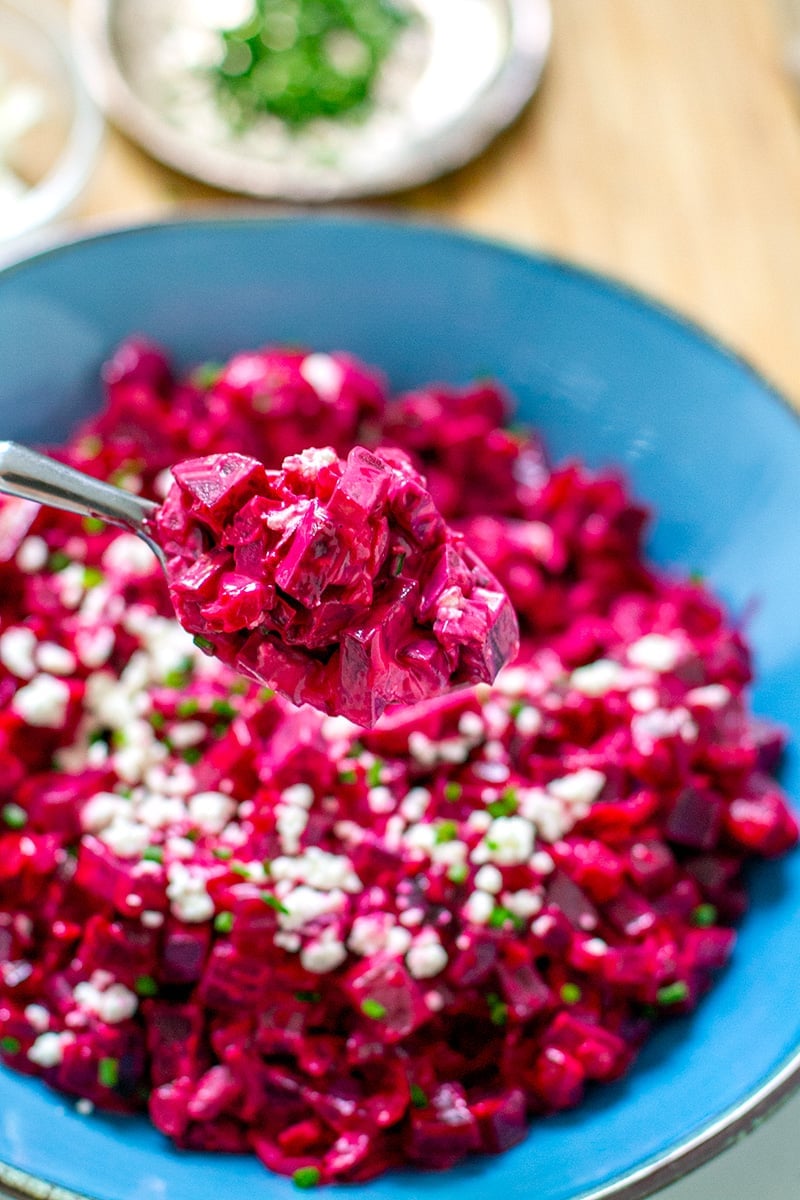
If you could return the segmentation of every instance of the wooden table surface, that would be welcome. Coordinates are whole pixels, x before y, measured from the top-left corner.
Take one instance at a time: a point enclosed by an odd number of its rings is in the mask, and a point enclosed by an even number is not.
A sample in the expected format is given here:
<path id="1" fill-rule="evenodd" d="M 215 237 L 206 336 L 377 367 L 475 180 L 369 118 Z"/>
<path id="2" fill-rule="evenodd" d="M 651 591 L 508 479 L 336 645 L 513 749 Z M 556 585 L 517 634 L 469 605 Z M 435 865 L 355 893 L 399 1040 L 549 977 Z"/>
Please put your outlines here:
<path id="1" fill-rule="evenodd" d="M 539 92 L 518 123 L 475 162 L 447 178 L 378 203 L 566 257 L 629 282 L 691 316 L 746 356 L 800 405 L 800 97 L 785 69 L 785 16 L 790 0 L 554 0 L 554 36 L 551 57 Z M 120 135 L 112 132 L 77 216 L 137 220 L 208 206 L 234 206 L 244 202 L 184 179 L 159 165 Z"/>

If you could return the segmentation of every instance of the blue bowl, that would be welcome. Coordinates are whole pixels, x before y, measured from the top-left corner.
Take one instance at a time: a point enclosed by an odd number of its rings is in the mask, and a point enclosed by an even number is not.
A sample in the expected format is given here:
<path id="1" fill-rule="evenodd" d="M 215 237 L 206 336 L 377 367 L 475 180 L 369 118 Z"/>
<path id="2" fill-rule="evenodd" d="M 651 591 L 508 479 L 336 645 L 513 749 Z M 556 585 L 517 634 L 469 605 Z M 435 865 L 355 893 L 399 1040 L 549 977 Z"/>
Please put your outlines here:
<path id="1" fill-rule="evenodd" d="M 686 322 L 614 284 L 556 262 L 445 232 L 359 219 L 181 222 L 108 234 L 49 250 L 0 273 L 1 436 L 34 442 L 59 438 L 99 402 L 99 366 L 117 341 L 136 330 L 163 341 L 184 365 L 268 342 L 347 349 L 384 368 L 396 389 L 435 379 L 461 381 L 492 373 L 518 397 L 520 417 L 540 428 L 554 457 L 577 455 L 595 465 L 622 463 L 637 493 L 658 513 L 650 549 L 655 561 L 682 571 L 701 570 L 737 614 L 746 614 L 759 674 L 754 707 L 785 724 L 800 745 L 800 423 L 776 394 L 747 366 Z M 411 1200 L 456 1189 L 463 1200 L 585 1200 L 611 1196 L 640 1197 L 710 1155 L 790 1089 L 800 1068 L 800 1005 L 797 1000 L 800 853 L 752 870 L 752 910 L 743 925 L 734 961 L 695 1015 L 669 1024 L 653 1038 L 626 1080 L 594 1091 L 578 1111 L 536 1122 L 526 1142 L 500 1158 L 475 1161 L 445 1176 L 395 1173 L 366 1186 L 337 1188 L 338 1200 Z M 77 1116 L 72 1104 L 30 1080 L 0 1070 L 0 1160 L 13 1168 L 0 1177 L 29 1192 L 31 1176 L 100 1200 L 216 1200 L 218 1195 L 296 1197 L 291 1183 L 269 1175 L 252 1159 L 177 1153 L 143 1120 Z M 791 751 L 783 779 L 792 794 L 800 795 L 800 756 Z"/>

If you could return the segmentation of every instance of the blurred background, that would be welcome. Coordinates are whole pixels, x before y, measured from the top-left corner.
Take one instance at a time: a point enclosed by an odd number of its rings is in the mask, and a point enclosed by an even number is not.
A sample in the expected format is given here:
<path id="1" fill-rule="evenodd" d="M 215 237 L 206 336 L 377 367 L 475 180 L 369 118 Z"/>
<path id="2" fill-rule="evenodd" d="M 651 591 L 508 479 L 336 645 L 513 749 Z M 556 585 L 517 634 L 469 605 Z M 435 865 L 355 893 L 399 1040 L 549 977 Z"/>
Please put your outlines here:
<path id="1" fill-rule="evenodd" d="M 331 14 L 342 24 L 342 5 L 310 0 L 310 25 L 298 0 L 0 0 L 0 238 L 12 258 L 42 235 L 212 211 L 273 213 L 295 203 L 331 204 L 442 223 L 566 258 L 624 281 L 688 315 L 745 357 L 800 406 L 800 0 L 466 0 L 351 0 L 361 24 L 333 29 L 325 23 Z M 800 1102 L 794 1101 L 743 1144 L 665 1193 L 671 1199 L 783 1200 L 800 1192 Z M 269 15 L 274 33 L 258 49 L 259 23 Z"/>

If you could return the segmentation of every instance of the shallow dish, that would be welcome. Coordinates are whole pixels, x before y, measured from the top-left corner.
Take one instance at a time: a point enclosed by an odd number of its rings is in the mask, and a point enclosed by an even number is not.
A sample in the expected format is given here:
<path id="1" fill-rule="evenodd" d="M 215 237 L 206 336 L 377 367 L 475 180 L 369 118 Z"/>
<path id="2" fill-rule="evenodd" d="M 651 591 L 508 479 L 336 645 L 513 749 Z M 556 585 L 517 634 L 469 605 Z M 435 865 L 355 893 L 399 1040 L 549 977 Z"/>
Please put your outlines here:
<path id="1" fill-rule="evenodd" d="M 657 562 L 687 571 L 699 568 L 747 624 L 759 675 L 754 707 L 787 726 L 793 737 L 782 780 L 796 798 L 800 791 L 800 579 L 800 471 L 800 421 L 756 373 L 689 324 L 611 282 L 556 262 L 442 231 L 359 219 L 180 222 L 107 234 L 46 251 L 0 273 L 0 359 L 3 435 L 33 442 L 60 437 L 97 402 L 99 364 L 117 341 L 135 329 L 163 341 L 182 363 L 222 358 L 238 348 L 278 342 L 347 349 L 386 370 L 395 389 L 432 379 L 463 381 L 486 373 L 498 376 L 519 399 L 520 417 L 539 427 L 554 458 L 577 454 L 592 464 L 619 463 L 658 516 L 650 551 Z M 394 1173 L 369 1185 L 338 1187 L 340 1200 L 409 1200 L 457 1187 L 464 1200 L 523 1200 L 535 1189 L 538 1200 L 582 1200 L 644 1196 L 719 1150 L 792 1088 L 800 1076 L 800 1008 L 796 1001 L 800 853 L 751 872 L 752 911 L 744 922 L 732 965 L 692 1017 L 675 1021 L 652 1038 L 628 1078 L 594 1092 L 579 1110 L 535 1123 L 526 1142 L 498 1159 L 476 1161 L 445 1176 Z M 0 1169 L 0 1183 L 43 1197 L 40 1179 L 94 1200 L 214 1200 L 221 1190 L 236 1197 L 254 1189 L 275 1199 L 297 1195 L 289 1181 L 267 1175 L 255 1160 L 175 1153 L 145 1120 L 79 1116 L 70 1102 L 19 1076 L 0 1070 Z"/>
<path id="2" fill-rule="evenodd" d="M 196 64 L 215 62 L 214 9 L 206 0 L 177 0 L 166 6 L 159 0 L 79 0 L 73 6 L 73 26 L 80 57 L 93 92 L 110 117 L 153 156 L 184 173 L 221 188 L 262 197 L 304 201 L 327 201 L 391 191 L 416 185 L 463 164 L 478 153 L 516 117 L 535 90 L 548 53 L 551 30 L 550 0 L 408 0 L 414 19 L 388 60 L 373 110 L 360 125 L 333 119 L 292 136 L 278 120 L 266 118 L 235 137 L 217 107 L 209 72 Z"/>

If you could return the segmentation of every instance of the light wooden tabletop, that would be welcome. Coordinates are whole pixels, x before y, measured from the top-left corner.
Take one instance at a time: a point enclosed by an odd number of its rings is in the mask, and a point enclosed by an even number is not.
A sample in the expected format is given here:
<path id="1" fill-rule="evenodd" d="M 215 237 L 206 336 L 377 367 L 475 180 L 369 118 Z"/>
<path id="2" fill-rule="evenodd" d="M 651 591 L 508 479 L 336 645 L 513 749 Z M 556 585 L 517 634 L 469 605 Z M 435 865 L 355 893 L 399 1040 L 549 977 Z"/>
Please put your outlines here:
<path id="1" fill-rule="evenodd" d="M 800 404 L 800 97 L 785 69 L 784 17 L 791 0 L 554 0 L 554 42 L 540 91 L 519 122 L 476 162 L 443 180 L 379 202 L 571 259 L 629 282 L 688 314 L 742 353 Z M 127 220 L 243 202 L 182 178 L 154 162 L 120 135 L 112 133 L 77 215 Z"/>

